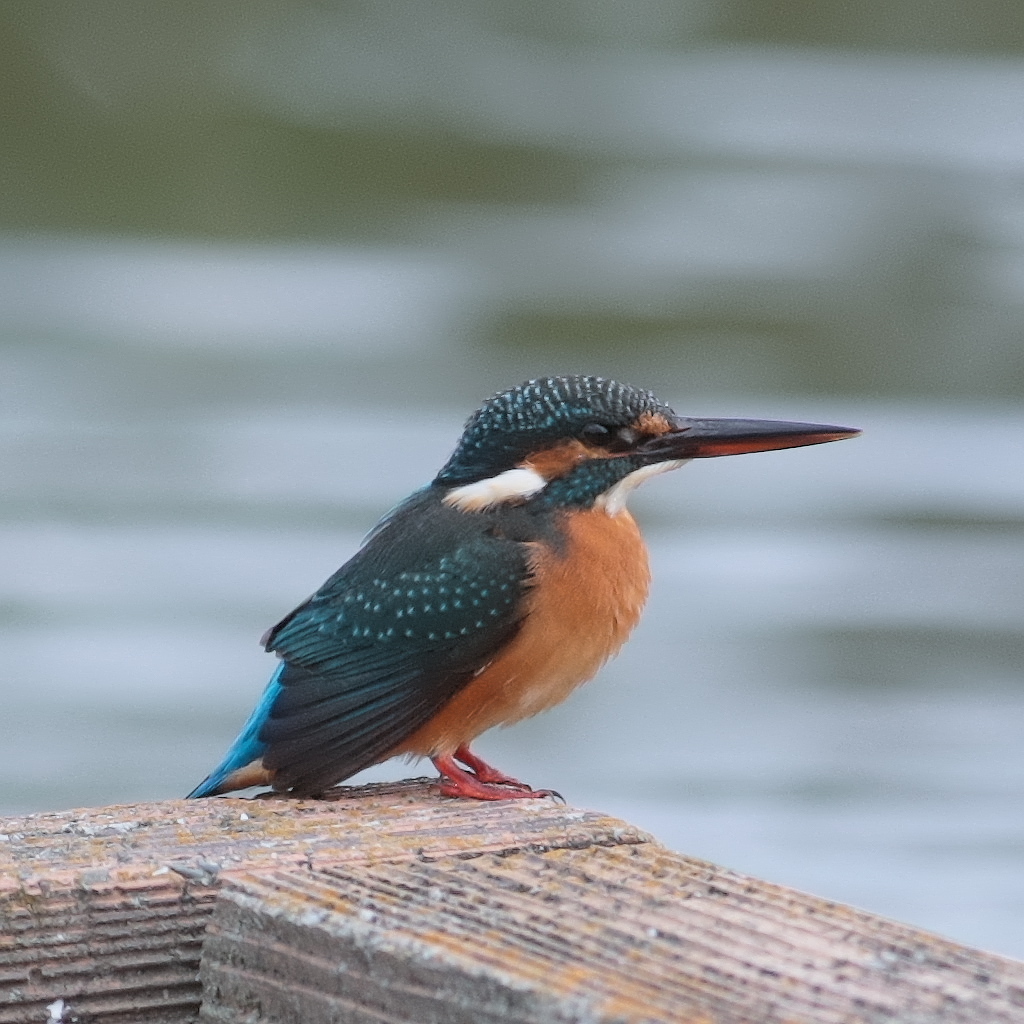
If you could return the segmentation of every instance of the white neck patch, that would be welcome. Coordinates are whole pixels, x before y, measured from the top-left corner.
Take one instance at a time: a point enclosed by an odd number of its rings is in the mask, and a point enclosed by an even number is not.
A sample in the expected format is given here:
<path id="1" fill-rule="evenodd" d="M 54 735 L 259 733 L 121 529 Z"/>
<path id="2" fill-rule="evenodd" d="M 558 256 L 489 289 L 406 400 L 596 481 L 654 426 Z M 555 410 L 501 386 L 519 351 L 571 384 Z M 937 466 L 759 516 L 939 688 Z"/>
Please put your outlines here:
<path id="1" fill-rule="evenodd" d="M 454 488 L 443 497 L 444 503 L 464 511 L 482 511 L 499 504 L 525 500 L 542 490 L 549 481 L 532 469 L 521 467 L 508 470 L 493 477 Z"/>
<path id="2" fill-rule="evenodd" d="M 625 508 L 627 500 L 634 489 L 649 478 L 679 468 L 691 460 L 683 459 L 661 462 L 645 466 L 629 474 L 595 500 L 595 507 L 604 509 L 609 516 L 619 515 Z"/>

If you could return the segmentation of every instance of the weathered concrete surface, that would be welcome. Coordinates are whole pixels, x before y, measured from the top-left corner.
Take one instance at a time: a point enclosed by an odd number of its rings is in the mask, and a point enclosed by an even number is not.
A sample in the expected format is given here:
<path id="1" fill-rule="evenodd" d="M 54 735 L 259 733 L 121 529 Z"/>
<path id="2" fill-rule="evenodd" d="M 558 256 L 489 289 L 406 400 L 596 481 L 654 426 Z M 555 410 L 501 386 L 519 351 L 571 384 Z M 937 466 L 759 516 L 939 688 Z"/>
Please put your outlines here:
<path id="1" fill-rule="evenodd" d="M 220 884 L 235 873 L 266 868 L 295 869 L 493 851 L 640 842 L 648 837 L 620 821 L 542 801 L 503 805 L 441 799 L 434 784 L 422 781 L 337 790 L 325 801 L 219 799 L 140 804 L 39 814 L 0 820 L 0 1022 L 44 1024 L 47 1005 L 61 997 L 79 1014 L 104 1022 L 180 1022 L 196 1020 L 201 995 L 198 974 L 203 935 Z"/>
<path id="2" fill-rule="evenodd" d="M 294 872 L 265 871 L 239 877 L 227 888 L 210 925 L 202 971 L 205 994 L 202 1019 L 209 1024 L 345 1022 L 349 1024 L 540 1024 L 574 1022 L 686 1022 L 690 1024 L 925 1024 L 1007 1024 L 1024 1021 L 1024 964 L 963 947 L 904 925 L 677 855 L 655 844 L 433 859 Z"/>
<path id="3" fill-rule="evenodd" d="M 705 1024 L 968 1024 L 1024 1024 L 1024 964 L 957 945 L 918 930 L 671 853 L 629 824 L 546 801 L 489 804 L 441 798 L 432 782 L 419 782 L 337 790 L 325 801 L 214 799 L 79 810 L 0 820 L 0 1024 L 45 1024 L 48 1005 L 63 999 L 64 1021 L 179 1024 L 203 1019 L 208 1024 L 316 1024 L 327 1021 L 424 1024 L 684 1021 Z"/>

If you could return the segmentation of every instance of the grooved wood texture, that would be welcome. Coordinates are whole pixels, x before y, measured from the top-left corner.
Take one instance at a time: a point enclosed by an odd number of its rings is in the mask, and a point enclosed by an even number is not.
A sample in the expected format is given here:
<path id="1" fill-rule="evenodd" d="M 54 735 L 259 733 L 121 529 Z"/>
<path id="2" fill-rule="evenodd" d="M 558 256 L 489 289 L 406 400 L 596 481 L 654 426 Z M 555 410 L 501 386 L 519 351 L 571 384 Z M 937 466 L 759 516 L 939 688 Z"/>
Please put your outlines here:
<path id="1" fill-rule="evenodd" d="M 298 872 L 267 871 L 237 877 L 226 889 L 210 926 L 202 970 L 205 994 L 202 1019 L 209 1024 L 345 1022 L 349 1024 L 544 1024 L 548 1022 L 686 1022 L 690 1024 L 998 1024 L 1024 1021 L 1024 964 L 962 947 L 916 929 L 683 857 L 653 844 L 405 861 L 401 863 L 325 866 Z"/>
<path id="2" fill-rule="evenodd" d="M 0 943 L 0 1022 L 47 1021 L 46 1005 L 60 997 L 104 1021 L 134 1024 L 143 1012 L 146 1020 L 162 1024 L 195 1018 L 198 1003 L 196 979 L 204 931 L 213 902 L 213 890 L 181 880 L 162 882 L 135 878 L 116 883 L 83 883 L 79 887 L 58 886 L 51 888 L 41 879 L 5 893 L 0 905 L 3 932 Z"/>
<path id="3" fill-rule="evenodd" d="M 164 802 L 56 812 L 0 820 L 0 1024 L 45 1024 L 48 1004 L 61 997 L 88 1022 L 177 1024 L 197 1020 L 201 992 L 198 973 L 203 933 L 220 885 L 236 873 L 268 868 L 305 871 L 321 867 L 471 853 L 642 842 L 649 837 L 620 821 L 543 801 L 498 805 L 440 798 L 435 784 L 421 780 L 391 785 L 338 789 L 321 801 L 226 799 Z"/>

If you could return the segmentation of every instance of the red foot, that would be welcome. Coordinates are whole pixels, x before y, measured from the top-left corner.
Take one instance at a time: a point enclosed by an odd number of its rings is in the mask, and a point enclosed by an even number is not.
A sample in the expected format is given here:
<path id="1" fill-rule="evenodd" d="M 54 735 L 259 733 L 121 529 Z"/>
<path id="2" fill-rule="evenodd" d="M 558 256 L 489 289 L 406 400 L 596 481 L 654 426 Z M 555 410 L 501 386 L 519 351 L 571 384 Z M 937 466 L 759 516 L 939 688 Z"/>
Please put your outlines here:
<path id="1" fill-rule="evenodd" d="M 440 791 L 445 796 L 486 800 L 533 799 L 551 796 L 559 798 L 559 794 L 549 790 L 533 790 L 521 783 L 516 784 L 521 788 L 486 780 L 460 767 L 451 755 L 442 755 L 431 759 L 442 776 Z M 483 763 L 479 762 L 488 771 L 494 771 Z M 464 753 L 468 753 L 465 747 L 459 749 Z M 470 755 L 474 761 L 478 760 L 474 755 Z M 460 755 L 459 759 L 469 763 Z"/>
<path id="2" fill-rule="evenodd" d="M 485 783 L 495 783 L 532 792 L 532 787 L 498 770 L 471 752 L 468 745 L 461 745 L 454 753 L 453 757 L 471 770 L 479 781 Z"/>

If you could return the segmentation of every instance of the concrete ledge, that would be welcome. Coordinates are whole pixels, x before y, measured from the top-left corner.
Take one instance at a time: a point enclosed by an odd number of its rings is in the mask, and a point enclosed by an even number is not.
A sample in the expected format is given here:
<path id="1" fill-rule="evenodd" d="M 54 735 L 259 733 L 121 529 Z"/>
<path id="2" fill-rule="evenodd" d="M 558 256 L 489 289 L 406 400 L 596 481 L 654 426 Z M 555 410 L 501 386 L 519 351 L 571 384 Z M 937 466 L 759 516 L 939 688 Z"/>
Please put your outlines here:
<path id="1" fill-rule="evenodd" d="M 245 875 L 228 886 L 211 922 L 203 959 L 203 1020 L 210 1024 L 367 1022 L 434 1024 L 537 1024 L 541 1022 L 703 1022 L 721 1024 L 868 1022 L 991 1024 L 1024 1021 L 1024 964 L 969 949 L 896 923 L 671 853 L 654 842 L 638 845 L 409 862 Z"/>
<path id="2" fill-rule="evenodd" d="M 963 947 L 919 930 L 671 853 L 629 824 L 545 801 L 490 804 L 442 799 L 432 783 L 417 782 L 334 791 L 325 801 L 217 799 L 72 811 L 0 820 L 0 1022 L 44 1024 L 48 1005 L 62 998 L 65 1021 L 314 1024 L 330 1021 L 460 1024 L 681 1021 L 714 1024 L 1024 1022 L 1024 963 Z"/>
<path id="3" fill-rule="evenodd" d="M 0 822 L 0 1024 L 44 1024 L 48 1005 L 60 997 L 88 1020 L 131 1023 L 143 1020 L 169 1024 L 196 1020 L 201 996 L 198 972 L 204 931 L 219 887 L 237 873 L 269 868 L 312 870 L 323 866 L 522 850 L 642 842 L 650 837 L 618 820 L 545 801 L 491 804 L 440 798 L 432 781 L 418 780 L 392 785 L 339 788 L 320 801 L 220 799 L 128 805 L 37 814 Z"/>

